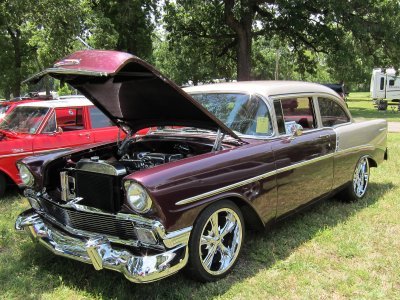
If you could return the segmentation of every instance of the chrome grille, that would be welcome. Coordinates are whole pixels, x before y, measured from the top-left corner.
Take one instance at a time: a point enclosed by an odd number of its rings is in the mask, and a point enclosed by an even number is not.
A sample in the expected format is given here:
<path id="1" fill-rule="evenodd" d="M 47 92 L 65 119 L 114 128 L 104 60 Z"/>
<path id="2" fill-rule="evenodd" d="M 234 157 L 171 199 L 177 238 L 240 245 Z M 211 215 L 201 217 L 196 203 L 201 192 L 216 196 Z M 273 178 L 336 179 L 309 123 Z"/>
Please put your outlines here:
<path id="1" fill-rule="evenodd" d="M 133 223 L 130 221 L 117 219 L 116 217 L 109 215 L 105 215 L 78 211 L 62 207 L 44 199 L 41 199 L 40 203 L 45 213 L 49 215 L 61 223 L 75 229 L 82 230 L 95 233 L 104 234 L 120 238 L 121 239 L 136 239 Z"/>

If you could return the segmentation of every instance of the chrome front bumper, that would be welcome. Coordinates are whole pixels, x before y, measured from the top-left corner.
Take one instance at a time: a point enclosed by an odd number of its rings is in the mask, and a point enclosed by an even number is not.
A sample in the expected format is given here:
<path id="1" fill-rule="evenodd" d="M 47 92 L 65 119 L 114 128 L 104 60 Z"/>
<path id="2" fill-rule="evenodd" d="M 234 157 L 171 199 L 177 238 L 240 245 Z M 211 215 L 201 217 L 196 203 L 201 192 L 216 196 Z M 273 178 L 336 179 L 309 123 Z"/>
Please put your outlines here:
<path id="1" fill-rule="evenodd" d="M 117 248 L 110 242 L 106 236 L 87 236 L 89 237 L 76 236 L 65 232 L 45 221 L 32 209 L 30 209 L 21 214 L 16 221 L 15 228 L 19 231 L 25 231 L 29 233 L 33 241 L 37 241 L 55 254 L 66 257 L 93 265 L 96 270 L 100 270 L 104 268 L 121 272 L 129 280 L 136 283 L 142 283 L 154 281 L 168 276 L 178 271 L 186 265 L 188 258 L 188 250 L 186 244 L 182 244 L 163 252 L 152 255 L 135 255 L 131 252 L 122 248 Z"/>

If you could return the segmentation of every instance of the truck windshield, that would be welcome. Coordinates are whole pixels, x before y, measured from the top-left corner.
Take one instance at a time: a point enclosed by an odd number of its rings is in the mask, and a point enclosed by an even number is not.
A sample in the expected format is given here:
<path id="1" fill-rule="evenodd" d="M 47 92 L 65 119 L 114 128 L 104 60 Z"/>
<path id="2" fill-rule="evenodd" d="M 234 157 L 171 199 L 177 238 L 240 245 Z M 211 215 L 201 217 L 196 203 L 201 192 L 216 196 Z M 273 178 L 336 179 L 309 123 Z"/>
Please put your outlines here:
<path id="1" fill-rule="evenodd" d="M 45 107 L 28 107 L 20 106 L 15 108 L 12 112 L 5 116 L 5 117 L 0 124 L 0 129 L 15 132 L 35 134 L 38 129 L 40 125 L 43 121 L 49 109 Z"/>

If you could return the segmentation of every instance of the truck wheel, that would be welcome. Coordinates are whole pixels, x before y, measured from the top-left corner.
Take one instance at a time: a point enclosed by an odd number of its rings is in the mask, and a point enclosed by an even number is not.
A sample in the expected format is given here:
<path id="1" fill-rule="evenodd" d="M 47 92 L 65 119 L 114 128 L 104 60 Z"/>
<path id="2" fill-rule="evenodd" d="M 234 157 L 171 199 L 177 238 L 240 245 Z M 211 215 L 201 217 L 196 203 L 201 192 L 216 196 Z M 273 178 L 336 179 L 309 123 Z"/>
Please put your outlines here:
<path id="1" fill-rule="evenodd" d="M 215 281 L 226 276 L 233 268 L 237 261 L 244 239 L 244 232 L 245 228 L 242 214 L 239 208 L 232 202 L 228 200 L 224 200 L 215 203 L 206 208 L 200 215 L 196 222 L 189 241 L 189 260 L 186 270 L 189 275 L 195 279 L 204 282 L 211 281 Z"/>
<path id="2" fill-rule="evenodd" d="M 0 198 L 4 195 L 6 188 L 6 181 L 4 175 L 0 173 Z"/>
<path id="3" fill-rule="evenodd" d="M 369 173 L 370 171 L 368 157 L 361 157 L 357 163 L 353 174 L 353 178 L 351 183 L 342 191 L 341 191 L 339 195 L 341 199 L 348 202 L 352 201 L 356 201 L 362 199 L 365 195 L 367 191 L 369 180 Z"/>

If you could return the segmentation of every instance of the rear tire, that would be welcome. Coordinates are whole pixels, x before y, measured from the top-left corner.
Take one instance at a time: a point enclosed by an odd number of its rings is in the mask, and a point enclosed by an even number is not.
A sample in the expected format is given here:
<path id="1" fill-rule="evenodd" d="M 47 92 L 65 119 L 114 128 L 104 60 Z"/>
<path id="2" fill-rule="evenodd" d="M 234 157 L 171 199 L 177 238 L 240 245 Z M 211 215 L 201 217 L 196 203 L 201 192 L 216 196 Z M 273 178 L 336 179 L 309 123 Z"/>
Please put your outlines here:
<path id="1" fill-rule="evenodd" d="M 0 173 L 0 198 L 4 195 L 6 188 L 6 181 L 4 175 Z"/>
<path id="2" fill-rule="evenodd" d="M 189 259 L 186 271 L 189 276 L 196 280 L 204 282 L 215 281 L 226 276 L 231 272 L 237 261 L 243 243 L 245 230 L 243 217 L 239 208 L 232 202 L 228 200 L 224 200 L 215 203 L 206 208 L 200 215 L 195 224 L 189 240 Z"/>
<path id="3" fill-rule="evenodd" d="M 369 181 L 369 175 L 370 171 L 368 157 L 361 157 L 357 163 L 353 175 L 352 181 L 344 190 L 339 193 L 339 197 L 344 201 L 348 202 L 357 201 L 363 198 L 367 192 L 368 185 Z"/>

